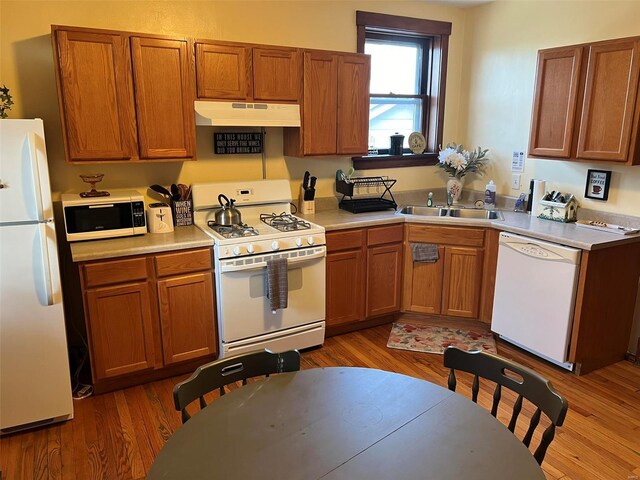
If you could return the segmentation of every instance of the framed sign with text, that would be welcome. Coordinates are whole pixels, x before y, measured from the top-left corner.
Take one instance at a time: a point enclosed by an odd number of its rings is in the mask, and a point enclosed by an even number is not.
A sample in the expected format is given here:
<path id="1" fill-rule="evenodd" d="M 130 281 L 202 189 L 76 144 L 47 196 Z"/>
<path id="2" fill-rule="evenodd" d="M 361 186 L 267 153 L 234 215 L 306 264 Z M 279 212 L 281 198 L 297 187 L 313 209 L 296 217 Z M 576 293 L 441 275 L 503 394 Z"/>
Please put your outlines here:
<path id="1" fill-rule="evenodd" d="M 214 150 L 215 154 L 257 154 L 262 153 L 263 145 L 263 137 L 261 132 L 222 132 L 220 133 L 214 133 Z"/>
<path id="2" fill-rule="evenodd" d="M 611 178 L 611 171 L 605 171 L 588 169 L 585 192 L 585 198 L 607 201 Z"/>

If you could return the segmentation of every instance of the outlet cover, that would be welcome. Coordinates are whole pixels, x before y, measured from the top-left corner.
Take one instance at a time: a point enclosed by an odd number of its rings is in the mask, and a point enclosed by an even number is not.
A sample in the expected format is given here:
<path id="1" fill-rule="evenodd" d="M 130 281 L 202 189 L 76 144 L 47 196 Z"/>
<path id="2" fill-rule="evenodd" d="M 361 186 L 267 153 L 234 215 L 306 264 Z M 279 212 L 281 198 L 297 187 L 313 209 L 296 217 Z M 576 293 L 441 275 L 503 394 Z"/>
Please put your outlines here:
<path id="1" fill-rule="evenodd" d="M 513 173 L 512 176 L 511 188 L 515 190 L 519 190 L 520 189 L 521 181 L 521 175 L 518 173 Z"/>

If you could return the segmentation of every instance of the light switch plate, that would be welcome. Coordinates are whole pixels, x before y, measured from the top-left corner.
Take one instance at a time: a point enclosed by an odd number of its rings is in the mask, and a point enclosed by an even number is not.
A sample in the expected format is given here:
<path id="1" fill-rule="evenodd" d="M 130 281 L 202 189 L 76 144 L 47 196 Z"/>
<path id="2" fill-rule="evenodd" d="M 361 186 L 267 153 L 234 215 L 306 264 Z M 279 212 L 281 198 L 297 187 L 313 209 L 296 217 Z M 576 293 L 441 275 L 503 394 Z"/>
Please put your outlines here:
<path id="1" fill-rule="evenodd" d="M 511 188 L 515 190 L 519 190 L 520 189 L 521 181 L 521 175 L 518 173 L 512 173 L 512 177 Z"/>

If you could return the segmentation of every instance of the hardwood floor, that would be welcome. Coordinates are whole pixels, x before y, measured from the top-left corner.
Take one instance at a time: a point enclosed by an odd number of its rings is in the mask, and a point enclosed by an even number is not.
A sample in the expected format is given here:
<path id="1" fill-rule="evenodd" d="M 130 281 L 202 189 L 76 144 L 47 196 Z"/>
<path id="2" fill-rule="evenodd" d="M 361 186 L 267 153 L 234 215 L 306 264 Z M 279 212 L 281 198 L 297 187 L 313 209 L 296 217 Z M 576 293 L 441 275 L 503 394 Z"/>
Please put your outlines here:
<path id="1" fill-rule="evenodd" d="M 0 439 L 0 465 L 3 479 L 142 479 L 165 442 L 181 424 L 179 413 L 174 410 L 171 391 L 174 385 L 186 375 L 89 398 L 74 402 L 75 419 L 66 423 L 25 433 L 14 434 Z M 499 353 L 536 370 L 551 380 L 559 391 L 569 398 L 569 410 L 564 426 L 560 428 L 546 456 L 543 467 L 548 479 L 600 479 L 604 480 L 636 478 L 640 473 L 640 369 L 629 362 L 622 362 L 581 377 L 577 377 L 533 358 L 501 342 L 498 346 Z M 303 353 L 303 368 L 331 366 L 360 366 L 389 370 L 424 379 L 445 386 L 447 373 L 442 364 L 442 356 L 386 348 L 390 324 L 327 339 L 324 347 Z M 486 407 L 490 405 L 492 388 L 484 384 L 479 402 Z M 470 397 L 470 379 L 463 376 L 457 392 Z M 506 417 L 514 398 L 506 395 L 498 418 Z M 533 412 L 529 405 L 522 412 L 528 416 Z"/>

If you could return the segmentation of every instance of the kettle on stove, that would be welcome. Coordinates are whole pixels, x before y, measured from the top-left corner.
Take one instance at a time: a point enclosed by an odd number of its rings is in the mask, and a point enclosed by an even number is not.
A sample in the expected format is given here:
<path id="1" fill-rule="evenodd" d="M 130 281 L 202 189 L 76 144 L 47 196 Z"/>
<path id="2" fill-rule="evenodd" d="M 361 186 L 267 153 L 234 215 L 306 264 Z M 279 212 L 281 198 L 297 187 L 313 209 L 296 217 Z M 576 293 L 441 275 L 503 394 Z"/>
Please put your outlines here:
<path id="1" fill-rule="evenodd" d="M 234 205 L 235 199 L 230 199 L 223 194 L 219 194 L 218 198 L 221 208 L 215 212 L 215 221 L 218 225 L 227 226 L 237 225 L 241 223 L 241 213 Z M 225 203 L 222 203 L 224 199 Z"/>

